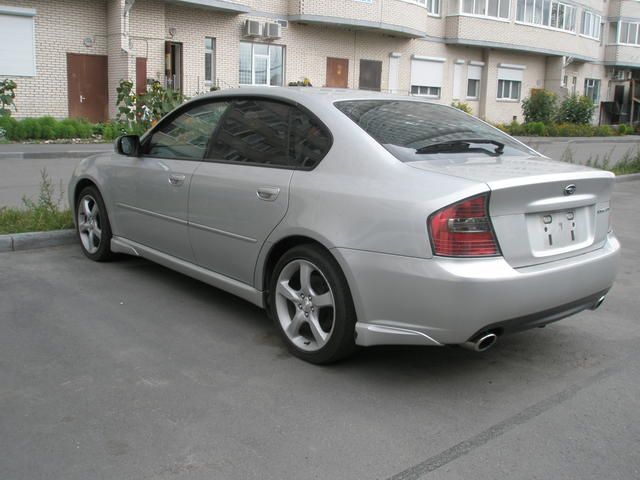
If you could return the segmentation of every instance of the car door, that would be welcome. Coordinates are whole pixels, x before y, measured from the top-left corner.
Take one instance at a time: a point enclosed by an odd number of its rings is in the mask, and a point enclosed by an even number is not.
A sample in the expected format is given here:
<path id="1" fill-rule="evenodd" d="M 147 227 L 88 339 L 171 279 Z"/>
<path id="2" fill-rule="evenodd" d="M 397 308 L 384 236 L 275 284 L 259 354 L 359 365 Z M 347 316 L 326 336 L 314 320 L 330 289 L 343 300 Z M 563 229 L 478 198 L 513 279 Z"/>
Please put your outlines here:
<path id="1" fill-rule="evenodd" d="M 151 133 L 142 146 L 142 156 L 132 159 L 133 167 L 130 171 L 135 175 L 135 193 L 128 204 L 121 201 L 117 203 L 118 210 L 127 210 L 121 228 L 127 238 L 175 257 L 191 262 L 195 259 L 189 242 L 187 225 L 188 213 L 189 189 L 193 174 L 203 158 L 208 143 L 220 117 L 227 107 L 227 103 L 207 101 L 191 104 L 167 118 Z"/>
<path id="2" fill-rule="evenodd" d="M 283 103 L 264 99 L 238 98 L 232 104 L 221 120 L 204 160 L 195 171 L 191 184 L 189 206 L 189 234 L 196 261 L 200 266 L 248 284 L 252 284 L 254 270 L 259 251 L 269 234 L 282 219 L 287 211 L 289 186 L 293 172 L 289 151 L 289 119 L 290 107 Z"/>

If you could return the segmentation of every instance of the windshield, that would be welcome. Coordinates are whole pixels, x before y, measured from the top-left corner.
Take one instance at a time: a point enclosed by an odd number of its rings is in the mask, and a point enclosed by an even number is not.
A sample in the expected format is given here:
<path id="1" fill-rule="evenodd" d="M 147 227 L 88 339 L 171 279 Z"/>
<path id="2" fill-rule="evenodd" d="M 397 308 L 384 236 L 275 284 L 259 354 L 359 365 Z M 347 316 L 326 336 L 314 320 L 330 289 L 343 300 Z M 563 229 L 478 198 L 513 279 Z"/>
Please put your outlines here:
<path id="1" fill-rule="evenodd" d="M 504 151 L 500 154 L 524 156 L 538 155 L 533 151 L 500 131 L 456 109 L 432 103 L 406 100 L 374 100 L 360 100 L 340 101 L 335 103 L 336 107 L 403 162 L 420 161 L 456 156 L 477 157 L 482 155 L 479 151 L 494 152 L 495 148 L 487 143 L 504 144 Z M 470 142 L 471 148 L 460 148 L 460 142 Z M 473 139 L 483 141 L 477 144 L 473 143 Z M 437 144 L 438 148 L 425 148 Z"/>

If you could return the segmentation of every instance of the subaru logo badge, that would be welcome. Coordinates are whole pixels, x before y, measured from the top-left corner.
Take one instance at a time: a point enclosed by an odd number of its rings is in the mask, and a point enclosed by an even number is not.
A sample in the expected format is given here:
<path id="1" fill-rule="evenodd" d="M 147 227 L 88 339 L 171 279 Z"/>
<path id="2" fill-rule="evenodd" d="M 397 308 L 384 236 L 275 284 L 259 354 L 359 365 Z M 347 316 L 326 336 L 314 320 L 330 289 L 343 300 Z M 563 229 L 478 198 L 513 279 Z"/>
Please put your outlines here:
<path id="1" fill-rule="evenodd" d="M 567 185 L 564 189 L 564 195 L 571 195 L 575 193 L 576 189 L 576 185 L 574 184 L 569 184 L 571 185 Z"/>

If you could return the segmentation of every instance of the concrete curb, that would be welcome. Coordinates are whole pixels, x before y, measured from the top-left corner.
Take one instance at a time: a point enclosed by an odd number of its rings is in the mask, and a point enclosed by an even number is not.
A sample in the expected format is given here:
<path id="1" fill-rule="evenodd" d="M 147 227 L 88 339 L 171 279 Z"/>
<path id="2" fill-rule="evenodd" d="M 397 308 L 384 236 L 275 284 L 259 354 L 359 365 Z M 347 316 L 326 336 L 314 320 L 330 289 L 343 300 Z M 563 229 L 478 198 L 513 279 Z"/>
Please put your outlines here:
<path id="1" fill-rule="evenodd" d="M 616 183 L 625 182 L 639 180 L 640 180 L 640 173 L 635 173 L 631 174 L 628 174 L 624 175 L 616 176 Z"/>
<path id="2" fill-rule="evenodd" d="M 111 150 L 96 150 L 94 151 L 70 151 L 48 152 L 0 152 L 0 160 L 5 159 L 19 160 L 26 159 L 44 159 L 67 158 L 84 158 L 93 155 L 107 153 Z"/>
<path id="3" fill-rule="evenodd" d="M 59 230 L 43 232 L 32 232 L 4 235 L 0 235 L 0 252 L 6 252 L 35 249 L 49 247 L 72 244 L 77 242 L 75 230 L 70 229 L 68 230 Z"/>

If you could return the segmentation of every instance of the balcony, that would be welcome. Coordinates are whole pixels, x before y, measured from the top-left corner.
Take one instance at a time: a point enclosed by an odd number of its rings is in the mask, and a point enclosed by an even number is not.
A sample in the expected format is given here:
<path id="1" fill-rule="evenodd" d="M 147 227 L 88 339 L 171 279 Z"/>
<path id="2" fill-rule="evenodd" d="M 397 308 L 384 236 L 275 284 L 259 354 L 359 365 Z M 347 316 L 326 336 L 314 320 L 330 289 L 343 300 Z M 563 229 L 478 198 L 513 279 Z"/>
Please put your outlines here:
<path id="1" fill-rule="evenodd" d="M 620 67 L 625 67 L 640 68 L 640 46 L 620 45 L 607 45 L 605 48 L 605 64 L 608 65 Z"/>
<path id="2" fill-rule="evenodd" d="M 470 16 L 457 14 L 446 18 L 445 42 L 449 44 L 454 44 L 505 49 L 556 56 L 569 56 L 581 61 L 595 61 L 599 56 L 599 41 L 583 37 L 574 33 L 545 27 L 528 25 L 506 20 L 489 17 Z"/>
<path id="3" fill-rule="evenodd" d="M 377 32 L 403 37 L 412 38 L 425 37 L 428 14 L 426 8 L 406 1 L 398 0 L 371 0 L 371 2 L 362 2 L 338 0 L 308 1 L 296 0 L 295 12 L 287 18 L 293 22 L 312 24 Z"/>
<path id="4" fill-rule="evenodd" d="M 226 13 L 239 14 L 248 13 L 252 10 L 249 6 L 234 2 L 223 0 L 164 0 L 168 3 L 174 4 L 182 6 L 193 7 L 222 12 Z"/>

